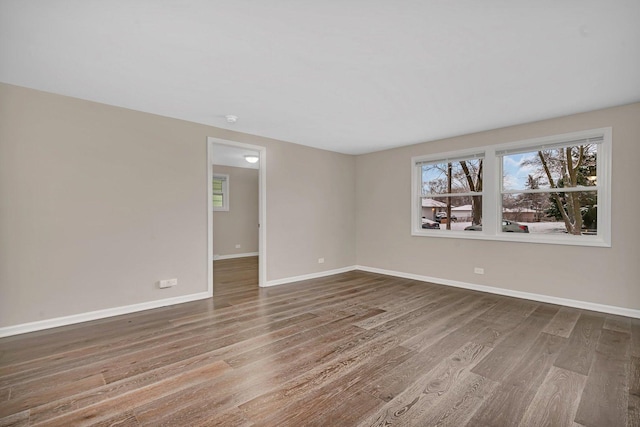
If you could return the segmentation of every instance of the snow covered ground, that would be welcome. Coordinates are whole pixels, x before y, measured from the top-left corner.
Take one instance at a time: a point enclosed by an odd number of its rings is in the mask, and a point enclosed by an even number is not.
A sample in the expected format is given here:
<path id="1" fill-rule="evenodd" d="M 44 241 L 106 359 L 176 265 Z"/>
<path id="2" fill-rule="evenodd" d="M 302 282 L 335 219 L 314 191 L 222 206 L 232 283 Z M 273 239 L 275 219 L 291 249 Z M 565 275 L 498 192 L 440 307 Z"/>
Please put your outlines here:
<path id="1" fill-rule="evenodd" d="M 564 222 L 540 222 L 528 223 L 524 222 L 520 224 L 528 225 L 530 233 L 539 233 L 558 234 L 562 234 L 566 233 L 566 227 Z"/>
<path id="2" fill-rule="evenodd" d="M 564 234 L 566 232 L 566 228 L 563 222 L 517 222 L 520 224 L 528 226 L 530 233 L 560 234 Z M 451 226 L 451 230 L 464 230 L 464 228 L 470 226 L 472 222 L 452 222 Z M 441 230 L 446 230 L 446 224 L 441 224 Z"/>

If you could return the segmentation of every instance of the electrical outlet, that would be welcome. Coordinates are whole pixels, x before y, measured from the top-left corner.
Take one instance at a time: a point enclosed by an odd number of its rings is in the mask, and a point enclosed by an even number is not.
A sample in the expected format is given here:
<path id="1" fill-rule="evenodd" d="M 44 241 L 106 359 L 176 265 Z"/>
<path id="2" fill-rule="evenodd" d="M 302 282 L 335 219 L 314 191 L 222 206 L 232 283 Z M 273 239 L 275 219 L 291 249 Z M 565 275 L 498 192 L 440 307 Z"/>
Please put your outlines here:
<path id="1" fill-rule="evenodd" d="M 166 288 L 170 287 L 177 286 L 178 282 L 178 279 L 176 278 L 172 278 L 174 279 L 166 279 L 158 281 L 160 289 L 161 288 Z"/>
<path id="2" fill-rule="evenodd" d="M 318 261 L 319 264 L 323 264 L 325 261 L 325 259 L 323 258 L 319 258 Z"/>
<path id="3" fill-rule="evenodd" d="M 241 247 L 241 245 L 240 244 L 236 244 L 235 247 L 236 249 L 240 249 Z"/>
<path id="4" fill-rule="evenodd" d="M 477 274 L 484 274 L 484 268 L 476 267 L 474 269 L 474 273 Z"/>

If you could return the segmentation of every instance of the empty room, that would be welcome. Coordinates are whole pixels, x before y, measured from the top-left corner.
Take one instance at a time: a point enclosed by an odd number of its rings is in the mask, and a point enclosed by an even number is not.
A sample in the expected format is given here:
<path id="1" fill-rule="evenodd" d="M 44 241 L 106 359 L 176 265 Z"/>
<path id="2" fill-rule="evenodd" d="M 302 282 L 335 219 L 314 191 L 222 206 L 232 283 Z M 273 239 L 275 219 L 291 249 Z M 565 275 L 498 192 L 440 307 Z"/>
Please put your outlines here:
<path id="1" fill-rule="evenodd" d="M 623 0 L 503 1 L 369 1 L 31 0 L 0 0 L 0 426 L 519 426 L 640 427 L 640 199 L 632 186 L 639 182 L 634 159 L 640 159 L 640 2 Z"/>

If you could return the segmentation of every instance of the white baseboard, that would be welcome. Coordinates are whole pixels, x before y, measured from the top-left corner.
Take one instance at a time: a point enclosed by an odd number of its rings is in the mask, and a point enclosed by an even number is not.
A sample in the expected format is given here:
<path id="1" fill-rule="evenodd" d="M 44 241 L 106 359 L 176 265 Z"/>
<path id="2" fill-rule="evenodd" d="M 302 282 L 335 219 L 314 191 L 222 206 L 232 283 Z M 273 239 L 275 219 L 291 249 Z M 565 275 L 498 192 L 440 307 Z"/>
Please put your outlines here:
<path id="1" fill-rule="evenodd" d="M 0 328 L 0 338 L 10 336 L 68 325 L 106 318 L 136 312 L 204 299 L 209 298 L 213 296 L 208 292 L 193 294 L 130 305 L 100 310 L 84 313 L 22 324 Z"/>
<path id="2" fill-rule="evenodd" d="M 341 268 L 314 273 L 298 276 L 283 278 L 282 279 L 270 280 L 265 283 L 264 287 L 275 286 L 294 282 L 312 279 L 343 273 L 355 270 L 357 266 L 350 266 Z"/>
<path id="3" fill-rule="evenodd" d="M 427 282 L 472 290 L 507 296 L 560 305 L 589 310 L 611 314 L 636 318 L 640 318 L 640 310 L 576 300 L 519 291 L 451 280 L 382 269 L 358 265 L 355 269 L 359 270 Z"/>
<path id="4" fill-rule="evenodd" d="M 215 260 L 231 259 L 236 258 L 250 257 L 254 256 L 258 256 L 260 254 L 257 252 L 251 252 L 249 253 L 232 254 L 228 255 L 214 255 L 213 258 Z"/>
<path id="5" fill-rule="evenodd" d="M 548 303 L 636 318 L 640 318 L 640 310 L 556 297 L 482 285 L 383 269 L 357 265 L 337 269 L 267 281 L 265 287 L 324 277 L 356 270 L 369 272 L 449 286 Z M 194 294 L 95 311 L 0 328 L 0 338 L 47 329 L 111 317 L 126 314 L 209 298 L 213 296 L 208 292 Z"/>

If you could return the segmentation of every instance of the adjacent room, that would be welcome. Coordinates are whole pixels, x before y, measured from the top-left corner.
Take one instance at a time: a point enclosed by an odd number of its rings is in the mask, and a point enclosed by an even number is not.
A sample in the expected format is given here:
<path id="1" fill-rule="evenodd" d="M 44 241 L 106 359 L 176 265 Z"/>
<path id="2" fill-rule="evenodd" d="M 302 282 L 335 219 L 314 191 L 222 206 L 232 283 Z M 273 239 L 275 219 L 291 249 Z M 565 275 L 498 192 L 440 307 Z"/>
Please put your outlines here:
<path id="1" fill-rule="evenodd" d="M 640 156 L 640 3 L 621 0 L 389 2 L 141 0 L 100 2 L 91 0 L 0 0 L 0 426 L 521 426 L 640 427 L 640 205 L 634 159 Z"/>

